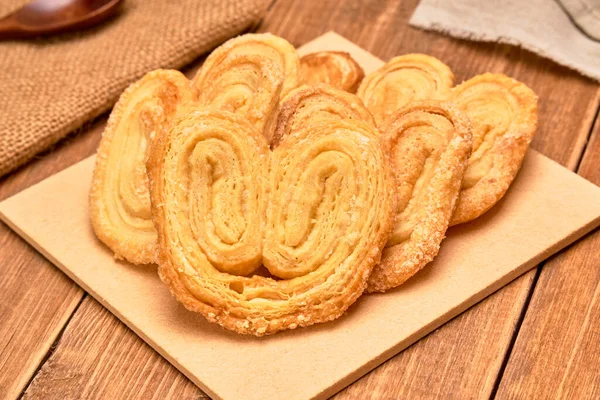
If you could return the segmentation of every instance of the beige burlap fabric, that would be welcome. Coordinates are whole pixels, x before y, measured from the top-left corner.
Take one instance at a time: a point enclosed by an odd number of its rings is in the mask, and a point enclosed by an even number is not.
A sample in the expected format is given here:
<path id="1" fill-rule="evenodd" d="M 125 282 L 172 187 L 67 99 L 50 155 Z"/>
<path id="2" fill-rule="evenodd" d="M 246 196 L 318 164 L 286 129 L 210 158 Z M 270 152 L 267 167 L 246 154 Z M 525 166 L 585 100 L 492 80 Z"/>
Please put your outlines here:
<path id="1" fill-rule="evenodd" d="M 119 16 L 101 26 L 88 31 L 29 41 L 0 41 L 0 176 L 19 166 L 75 129 L 110 108 L 127 85 L 151 70 L 158 68 L 179 68 L 227 39 L 240 33 L 260 20 L 267 5 L 264 0 L 126 0 Z M 3 0 L 0 12 L 11 10 L 24 0 Z"/>

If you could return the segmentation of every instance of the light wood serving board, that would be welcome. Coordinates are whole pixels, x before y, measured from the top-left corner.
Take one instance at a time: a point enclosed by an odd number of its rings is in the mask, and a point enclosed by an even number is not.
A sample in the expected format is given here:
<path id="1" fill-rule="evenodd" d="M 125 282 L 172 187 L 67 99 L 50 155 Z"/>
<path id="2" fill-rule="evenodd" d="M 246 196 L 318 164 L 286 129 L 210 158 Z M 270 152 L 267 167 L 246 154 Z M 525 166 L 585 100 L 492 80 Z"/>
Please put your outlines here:
<path id="1" fill-rule="evenodd" d="M 331 395 L 548 257 L 600 225 L 600 188 L 534 151 L 530 151 L 518 176 L 504 199 L 484 216 L 468 224 L 451 229 L 436 260 L 404 285 L 391 293 L 364 296 L 341 318 L 334 322 L 260 338 L 239 336 L 204 321 L 201 316 L 188 311 L 175 300 L 157 277 L 155 266 L 139 267 L 115 260 L 109 250 L 94 237 L 88 215 L 88 196 L 94 161 L 91 157 L 0 203 L 0 217 L 19 234 L 113 313 L 210 396 L 222 399 L 295 399 L 324 398 Z M 369 72 L 381 65 L 381 61 L 334 33 L 329 33 L 300 48 L 301 54 L 321 50 L 347 50 Z"/>

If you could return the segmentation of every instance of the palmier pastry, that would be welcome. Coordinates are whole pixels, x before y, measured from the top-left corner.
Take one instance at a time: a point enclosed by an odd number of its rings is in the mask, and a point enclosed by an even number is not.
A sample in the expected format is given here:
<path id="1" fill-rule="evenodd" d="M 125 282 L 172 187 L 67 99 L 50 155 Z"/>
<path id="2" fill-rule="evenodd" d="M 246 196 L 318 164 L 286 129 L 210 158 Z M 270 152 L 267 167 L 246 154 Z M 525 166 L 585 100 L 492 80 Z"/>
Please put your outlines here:
<path id="1" fill-rule="evenodd" d="M 381 68 L 367 76 L 363 81 L 358 90 L 358 95 L 373 115 L 378 125 L 382 125 L 393 113 L 411 101 L 444 98 L 453 85 L 454 76 L 449 67 L 434 57 L 421 54 L 408 54 L 393 58 Z"/>
<path id="2" fill-rule="evenodd" d="M 213 51 L 193 80 L 193 85 L 197 91 L 198 101 L 201 106 L 210 106 L 241 115 L 248 119 L 259 131 L 263 132 L 265 125 L 283 97 L 292 89 L 298 86 L 300 78 L 299 59 L 293 46 L 282 38 L 269 34 L 247 34 L 230 40 Z"/>
<path id="3" fill-rule="evenodd" d="M 487 211 L 503 197 L 519 170 L 527 150 L 537 128 L 538 117 L 537 110 L 537 97 L 533 91 L 522 83 L 501 74 L 486 73 L 475 77 L 454 88 L 450 94 L 450 100 L 459 106 L 469 117 L 473 125 L 473 150 L 464 179 L 454 215 L 451 221 L 451 225 L 467 222 L 478 217 Z"/>
<path id="4" fill-rule="evenodd" d="M 167 126 L 172 118 L 183 105 L 192 101 L 193 95 L 190 83 L 180 72 L 172 70 L 157 70 L 147 74 L 124 91 L 111 113 L 98 150 L 90 195 L 90 212 L 93 228 L 98 238 L 114 251 L 116 258 L 123 258 L 137 265 L 155 262 L 156 232 L 150 217 L 150 202 L 146 169 L 146 162 L 149 145 L 155 135 Z"/>
<path id="5" fill-rule="evenodd" d="M 385 150 L 375 129 L 367 124 L 351 121 L 332 121 L 290 134 L 272 154 L 262 134 L 243 117 L 224 111 L 210 109 L 182 115 L 174 125 L 158 139 L 148 162 L 153 218 L 159 236 L 159 274 L 177 299 L 190 310 L 201 313 L 207 320 L 239 333 L 261 335 L 336 319 L 362 294 L 371 270 L 378 261 L 392 228 L 395 203 L 394 181 Z M 256 274 L 248 276 L 261 265 L 261 260 L 273 277 Z"/>
<path id="6" fill-rule="evenodd" d="M 392 164 L 396 174 L 398 203 L 395 229 L 387 243 L 380 264 L 375 267 L 368 283 L 368 291 L 373 292 L 378 291 L 382 292 L 400 285 L 417 272 L 436 256 L 450 221 L 471 150 L 472 144 L 471 128 L 467 117 L 453 104 L 430 100 L 411 103 L 394 114 L 383 128 L 384 140 L 391 148 Z"/>
<path id="7" fill-rule="evenodd" d="M 276 148 L 281 140 L 291 132 L 307 128 L 313 124 L 323 122 L 331 119 L 342 120 L 353 120 L 362 121 L 375 127 L 375 123 L 372 116 L 357 96 L 325 84 L 320 84 L 313 86 L 303 86 L 292 91 L 283 101 L 277 113 L 271 120 L 271 124 L 267 129 L 273 131 L 271 143 L 271 148 Z"/>
<path id="8" fill-rule="evenodd" d="M 304 84 L 312 85 L 321 83 L 328 84 L 340 89 L 351 93 L 355 93 L 364 77 L 364 71 L 356 61 L 351 57 L 349 53 L 333 51 L 323 51 L 306 55 L 300 59 L 300 63 L 302 80 Z"/>

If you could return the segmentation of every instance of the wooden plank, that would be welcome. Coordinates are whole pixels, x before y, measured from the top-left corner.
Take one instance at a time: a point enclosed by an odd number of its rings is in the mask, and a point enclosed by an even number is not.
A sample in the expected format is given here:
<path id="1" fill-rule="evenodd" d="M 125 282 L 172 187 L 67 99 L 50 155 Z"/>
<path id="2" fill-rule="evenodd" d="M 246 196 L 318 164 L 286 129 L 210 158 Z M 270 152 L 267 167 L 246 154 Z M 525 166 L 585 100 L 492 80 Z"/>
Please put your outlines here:
<path id="1" fill-rule="evenodd" d="M 525 298 L 523 294 L 531 284 L 534 275 L 532 271 L 513 282 L 396 356 L 336 395 L 335 400 L 350 399 L 364 399 L 367 392 L 372 399 L 451 398 L 488 398 L 494 386 L 504 355 L 499 349 L 507 346 L 517 321 L 513 316 L 518 315 L 524 304 Z M 502 341 L 502 345 L 494 345 L 483 338 Z M 506 323 L 497 323 L 506 316 L 510 319 Z"/>
<path id="2" fill-rule="evenodd" d="M 274 5 L 260 30 L 279 34 L 299 45 L 329 30 L 338 32 L 385 59 L 397 54 L 417 51 L 430 53 L 447 62 L 455 70 L 458 82 L 486 70 L 503 71 L 529 84 L 542 98 L 540 109 L 542 122 L 533 147 L 565 165 L 574 166 L 580 154 L 597 105 L 595 85 L 571 72 L 521 50 L 502 45 L 470 43 L 412 29 L 407 26 L 407 21 L 416 4 L 416 0 L 408 2 L 384 1 L 360 2 L 356 1 L 336 2 L 323 0 L 317 1 L 278 2 Z M 511 338 L 505 333 L 513 329 L 520 311 L 514 305 L 523 304 L 531 279 L 529 274 L 509 286 L 518 293 L 503 294 L 505 289 L 442 328 L 426 340 L 386 364 L 389 375 L 401 370 L 407 352 L 415 352 L 411 357 L 420 360 L 422 374 L 431 378 L 416 381 L 403 390 L 407 397 L 429 392 L 438 393 L 440 397 L 448 393 L 489 393 L 493 385 L 493 372 L 498 370 Z M 60 341 L 52 358 L 67 354 L 73 366 L 69 371 L 58 371 L 47 363 L 44 368 L 46 386 L 37 381 L 27 394 L 32 397 L 45 387 L 60 387 L 61 377 L 81 373 L 81 364 L 77 361 L 79 352 L 67 343 Z M 467 386 L 461 388 L 461 373 L 472 367 L 472 359 L 465 357 L 449 362 L 449 367 L 441 370 L 435 362 L 439 357 L 437 351 L 445 346 L 452 346 L 452 354 L 470 353 L 471 349 L 484 345 L 491 356 L 483 360 L 469 374 L 472 378 Z M 98 360 L 106 368 L 131 363 L 138 364 L 138 368 L 124 371 L 123 379 L 133 383 L 143 379 L 148 370 L 129 355 L 127 346 L 115 343 L 112 351 L 120 357 Z M 88 376 L 91 386 L 109 386 L 117 384 L 102 374 Z M 368 377 L 371 386 L 388 387 L 387 377 L 376 378 L 381 373 L 379 368 Z M 73 326 L 73 336 L 87 328 L 82 320 L 72 319 L 82 323 Z M 109 317 L 104 323 L 111 326 L 121 324 L 115 317 Z M 89 333 L 106 341 L 110 338 L 101 331 Z M 89 305 L 84 301 L 78 312 L 84 313 Z M 354 391 L 359 392 L 363 381 L 359 381 Z M 563 127 L 569 127 L 569 135 L 564 134 Z M 561 92 L 555 91 L 557 85 L 565 89 Z M 128 335 L 142 343 L 128 330 Z M 458 345 L 455 338 L 462 338 Z"/>
<path id="3" fill-rule="evenodd" d="M 0 222 L 0 269 L 0 291 L 2 299 L 0 304 L 0 392 L 4 398 L 15 398 L 22 392 L 85 293 L 82 290 L 42 256 L 33 249 L 4 224 Z M 25 167 L 0 180 L 0 198 L 6 198 L 92 154 L 97 147 L 100 134 L 104 128 L 104 119 L 87 126 L 84 133 L 75 134 L 58 144 L 52 151 L 42 155 Z"/>
<path id="4" fill-rule="evenodd" d="M 534 398 L 597 399 L 600 395 L 600 229 L 574 245 L 570 249 L 555 257 L 543 267 L 523 323 L 499 387 L 497 398 Z M 595 128 L 577 173 L 600 186 L 600 118 L 595 122 Z"/>
<path id="5" fill-rule="evenodd" d="M 60 345 L 61 351 L 55 351 L 33 381 L 24 395 L 23 399 L 82 399 L 86 398 L 107 399 L 135 398 L 144 399 L 197 399 L 206 398 L 198 388 L 146 344 L 138 338 L 122 323 L 114 318 L 111 313 L 90 296 L 86 296 L 81 306 L 81 312 L 77 312 L 61 338 Z M 131 376 L 137 377 L 132 381 Z"/>

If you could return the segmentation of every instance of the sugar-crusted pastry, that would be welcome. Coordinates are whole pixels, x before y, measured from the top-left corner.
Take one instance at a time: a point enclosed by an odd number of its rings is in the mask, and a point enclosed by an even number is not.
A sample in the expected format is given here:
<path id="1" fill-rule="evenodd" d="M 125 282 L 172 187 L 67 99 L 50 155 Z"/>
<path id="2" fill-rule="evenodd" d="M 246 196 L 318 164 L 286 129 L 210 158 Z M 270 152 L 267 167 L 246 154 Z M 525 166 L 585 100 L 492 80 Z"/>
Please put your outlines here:
<path id="1" fill-rule="evenodd" d="M 271 147 L 275 149 L 288 133 L 308 128 L 315 123 L 320 123 L 330 119 L 341 120 L 351 120 L 362 121 L 376 127 L 372 116 L 357 96 L 329 85 L 318 84 L 311 86 L 306 85 L 291 91 L 282 102 L 277 112 L 271 120 L 267 130 L 272 131 Z"/>
<path id="2" fill-rule="evenodd" d="M 116 258 L 123 258 L 133 263 L 140 264 L 155 262 L 156 233 L 150 217 L 150 202 L 145 164 L 150 143 L 155 135 L 166 127 L 180 108 L 194 100 L 190 82 L 180 72 L 172 70 L 157 70 L 147 74 L 124 91 L 111 114 L 98 150 L 90 195 L 90 214 L 94 231 L 100 240 L 113 250 Z"/>
<path id="3" fill-rule="evenodd" d="M 451 221 L 451 225 L 467 222 L 478 217 L 487 211 L 503 197 L 519 170 L 527 150 L 537 128 L 538 119 L 537 104 L 537 97 L 533 91 L 523 83 L 501 74 L 486 73 L 475 77 L 452 89 L 449 99 L 468 115 L 473 125 L 473 150 L 463 182 L 456 209 Z"/>
<path id="4" fill-rule="evenodd" d="M 312 85 L 321 83 L 331 85 L 337 88 L 351 93 L 355 93 L 364 77 L 364 71 L 356 61 L 347 52 L 329 51 L 321 51 L 323 52 L 312 53 L 302 57 L 300 62 L 302 81 L 305 84 Z"/>
<path id="5" fill-rule="evenodd" d="M 454 84 L 454 76 L 449 67 L 436 58 L 422 54 L 408 54 L 393 58 L 382 67 L 365 78 L 359 88 L 357 93 L 374 117 L 378 125 L 382 125 L 393 113 L 411 101 L 433 99 L 443 99 Z"/>
<path id="6" fill-rule="evenodd" d="M 412 102 L 394 114 L 383 128 L 384 140 L 391 148 L 392 164 L 396 174 L 398 200 L 395 229 L 387 243 L 380 263 L 375 268 L 369 279 L 367 291 L 372 292 L 382 292 L 400 285 L 417 272 L 437 255 L 452 215 L 472 146 L 472 138 L 470 124 L 467 117 L 452 104 L 432 100 L 428 101 Z"/>
<path id="7" fill-rule="evenodd" d="M 148 163 L 152 203 L 152 214 L 159 236 L 159 274 L 177 299 L 190 310 L 201 313 L 207 320 L 242 334 L 263 335 L 332 320 L 338 317 L 362 294 L 372 268 L 378 261 L 392 228 L 395 203 L 394 181 L 386 152 L 375 128 L 362 122 L 334 120 L 292 133 L 271 154 L 266 140 L 256 128 L 242 117 L 228 112 L 212 109 L 185 114 L 157 140 Z M 261 260 L 274 278 L 260 275 L 246 276 L 260 266 Z"/>
<path id="8" fill-rule="evenodd" d="M 283 97 L 299 84 L 300 78 L 299 59 L 293 46 L 284 39 L 271 34 L 246 34 L 230 40 L 213 51 L 192 81 L 194 87 L 197 91 L 198 101 L 201 106 L 211 106 L 244 116 L 261 132 Z"/>

